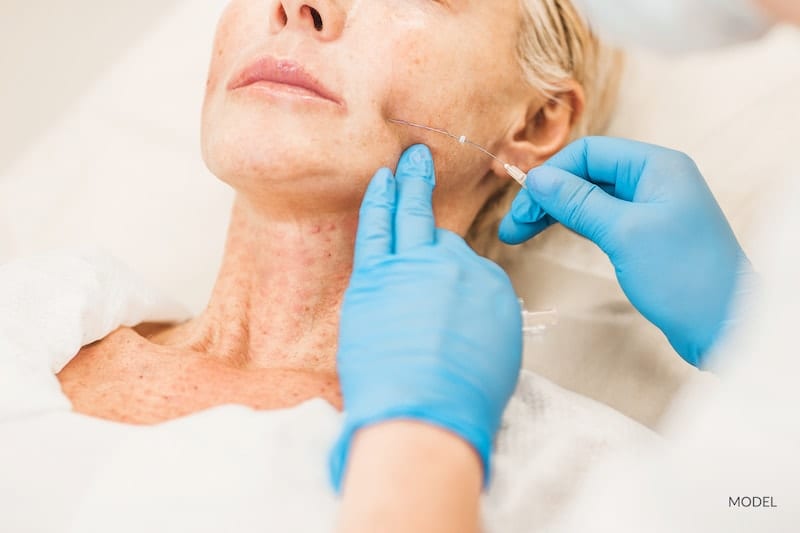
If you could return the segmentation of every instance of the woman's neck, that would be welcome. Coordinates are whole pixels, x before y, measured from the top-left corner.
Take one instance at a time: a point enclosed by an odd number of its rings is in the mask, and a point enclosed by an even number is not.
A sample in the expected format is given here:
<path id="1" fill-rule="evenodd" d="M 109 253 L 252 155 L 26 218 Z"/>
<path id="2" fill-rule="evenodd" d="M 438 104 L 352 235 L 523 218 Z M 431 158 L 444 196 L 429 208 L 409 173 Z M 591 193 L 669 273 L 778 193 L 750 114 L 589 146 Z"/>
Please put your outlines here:
<path id="1" fill-rule="evenodd" d="M 357 206 L 341 204 L 336 211 L 331 201 L 317 206 L 289 203 L 284 195 L 279 205 L 267 205 L 267 201 L 251 202 L 245 194 L 238 194 L 235 202 L 222 265 L 207 308 L 201 315 L 186 323 L 154 335 L 150 340 L 155 343 L 204 353 L 237 367 L 247 369 L 270 368 L 334 372 L 341 303 L 351 275 L 358 218 Z M 488 192 L 482 189 L 461 191 L 461 197 L 450 191 L 436 202 L 436 225 L 464 235 L 486 199 Z"/>
<path id="2" fill-rule="evenodd" d="M 356 213 L 339 214 L 331 213 L 310 216 L 307 212 L 293 219 L 276 219 L 239 196 L 235 202 L 222 265 L 207 308 L 200 316 L 168 332 L 166 336 L 153 342 L 204 352 L 240 368 L 286 368 L 330 372 L 335 371 L 335 354 L 341 302 L 352 270 L 353 250 L 358 218 Z"/>

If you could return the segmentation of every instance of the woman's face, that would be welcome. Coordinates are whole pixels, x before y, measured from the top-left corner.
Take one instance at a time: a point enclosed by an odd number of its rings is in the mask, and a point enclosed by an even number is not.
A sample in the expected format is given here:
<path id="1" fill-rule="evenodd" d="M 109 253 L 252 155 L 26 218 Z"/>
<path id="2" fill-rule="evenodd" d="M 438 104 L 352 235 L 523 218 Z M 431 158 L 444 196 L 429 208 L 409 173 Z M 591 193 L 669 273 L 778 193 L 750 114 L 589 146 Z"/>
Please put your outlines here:
<path id="1" fill-rule="evenodd" d="M 443 128 L 493 148 L 525 110 L 530 90 L 525 88 L 515 52 L 519 15 L 518 0 L 233 0 L 221 17 L 213 53 L 203 114 L 203 153 L 209 169 L 240 192 L 274 198 L 276 193 L 303 193 L 308 198 L 323 198 L 329 208 L 356 207 L 371 176 L 381 165 L 394 168 L 401 152 L 415 142 L 424 142 L 433 148 L 439 186 L 437 195 L 467 187 L 489 171 L 491 160 L 450 140 L 387 121 L 396 118 Z M 238 87 L 255 79 L 273 80 Z"/>

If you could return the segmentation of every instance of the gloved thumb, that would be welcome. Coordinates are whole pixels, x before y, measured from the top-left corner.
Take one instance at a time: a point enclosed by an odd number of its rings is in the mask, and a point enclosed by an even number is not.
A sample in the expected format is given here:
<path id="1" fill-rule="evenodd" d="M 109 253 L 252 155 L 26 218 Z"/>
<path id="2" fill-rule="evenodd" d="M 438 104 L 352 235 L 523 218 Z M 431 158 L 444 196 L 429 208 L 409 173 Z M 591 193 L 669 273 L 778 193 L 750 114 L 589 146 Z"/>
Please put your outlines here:
<path id="1" fill-rule="evenodd" d="M 597 185 L 556 167 L 542 166 L 529 173 L 527 187 L 532 197 L 545 212 L 561 224 L 592 241 L 608 253 L 609 238 L 615 223 L 627 206 L 625 202 L 608 194 Z"/>

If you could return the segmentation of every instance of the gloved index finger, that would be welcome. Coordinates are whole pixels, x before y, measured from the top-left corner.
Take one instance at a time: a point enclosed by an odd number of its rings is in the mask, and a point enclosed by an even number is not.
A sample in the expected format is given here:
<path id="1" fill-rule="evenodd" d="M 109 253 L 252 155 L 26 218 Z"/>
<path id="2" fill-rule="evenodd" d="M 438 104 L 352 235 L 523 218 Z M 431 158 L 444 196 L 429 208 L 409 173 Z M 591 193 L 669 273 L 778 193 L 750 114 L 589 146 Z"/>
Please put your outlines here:
<path id="1" fill-rule="evenodd" d="M 420 246 L 434 244 L 436 236 L 436 230 L 432 204 L 432 195 L 435 184 L 433 161 L 431 151 L 425 145 L 415 145 L 410 148 L 401 156 L 396 173 L 398 189 L 397 210 L 395 218 L 395 252 L 399 253 Z"/>
<path id="2" fill-rule="evenodd" d="M 654 145 L 623 139 L 607 137 L 587 137 L 572 143 L 547 161 L 544 165 L 559 168 L 601 187 L 617 198 L 627 201 L 632 201 L 648 160 L 659 150 L 664 150 Z"/>
<path id="3" fill-rule="evenodd" d="M 393 252 L 394 244 L 394 219 L 396 208 L 396 181 L 389 168 L 382 168 L 375 175 L 369 185 L 361 206 L 355 248 L 354 269 L 367 267 L 373 262 Z"/>

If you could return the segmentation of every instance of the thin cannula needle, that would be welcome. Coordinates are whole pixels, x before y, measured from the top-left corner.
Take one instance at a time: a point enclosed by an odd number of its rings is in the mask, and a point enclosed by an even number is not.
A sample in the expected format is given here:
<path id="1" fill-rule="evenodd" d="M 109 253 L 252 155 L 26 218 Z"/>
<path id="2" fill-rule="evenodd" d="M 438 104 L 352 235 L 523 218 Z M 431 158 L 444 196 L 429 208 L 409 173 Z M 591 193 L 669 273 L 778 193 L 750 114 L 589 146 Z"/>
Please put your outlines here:
<path id="1" fill-rule="evenodd" d="M 479 150 L 485 154 L 501 163 L 510 176 L 516 180 L 521 186 L 525 187 L 525 182 L 527 177 L 525 173 L 513 165 L 506 163 L 480 145 L 471 141 L 464 136 L 457 136 L 445 130 L 403 120 L 391 118 L 387 121 L 399 124 L 422 129 L 444 135 L 453 139 L 462 144 L 468 144 Z"/>
<path id="2" fill-rule="evenodd" d="M 457 141 L 462 144 L 466 143 L 473 146 L 492 158 L 503 163 L 499 158 L 481 146 L 468 139 L 464 136 L 460 137 L 453 134 L 445 130 L 397 119 L 387 119 L 391 122 L 402 124 L 407 126 L 419 128 L 445 135 Z"/>
<path id="3" fill-rule="evenodd" d="M 388 119 L 388 121 L 413 127 L 419 128 L 438 133 L 445 135 L 459 141 L 459 137 L 442 129 L 439 129 L 428 126 L 423 125 L 414 123 L 407 121 L 396 119 Z"/>

